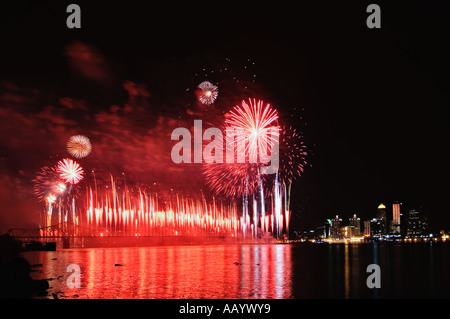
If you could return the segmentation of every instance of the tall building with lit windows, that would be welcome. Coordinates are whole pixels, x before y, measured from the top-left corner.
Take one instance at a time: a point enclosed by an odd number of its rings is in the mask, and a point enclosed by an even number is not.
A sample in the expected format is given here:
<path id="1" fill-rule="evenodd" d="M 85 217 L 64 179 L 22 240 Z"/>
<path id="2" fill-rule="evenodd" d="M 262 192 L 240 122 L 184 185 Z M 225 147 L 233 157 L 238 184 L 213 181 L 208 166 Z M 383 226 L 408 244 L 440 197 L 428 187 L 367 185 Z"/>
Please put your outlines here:
<path id="1" fill-rule="evenodd" d="M 393 206 L 393 214 L 392 225 L 391 230 L 392 234 L 396 235 L 400 234 L 401 220 L 401 204 L 399 203 L 394 203 Z"/>
<path id="2" fill-rule="evenodd" d="M 393 206 L 393 224 L 396 225 L 400 225 L 400 203 L 394 203 Z"/>
<path id="3" fill-rule="evenodd" d="M 364 236 L 376 237 L 380 237 L 382 234 L 382 220 L 379 220 L 375 218 L 374 218 L 371 220 L 364 221 Z"/>
<path id="4" fill-rule="evenodd" d="M 409 210 L 406 221 L 406 236 L 409 237 L 417 237 L 422 235 L 426 235 L 428 232 L 428 219 L 425 213 L 421 210 L 412 209 L 414 210 Z"/>
<path id="5" fill-rule="evenodd" d="M 387 226 L 388 226 L 387 222 L 386 207 L 385 205 L 381 203 L 378 207 L 377 212 L 376 218 L 379 222 L 381 225 L 381 233 L 384 234 L 382 235 L 387 234 L 388 230 Z"/>
<path id="6" fill-rule="evenodd" d="M 337 215 L 336 215 L 335 219 L 332 219 L 331 222 L 330 233 L 330 237 L 333 238 L 338 239 L 342 237 L 341 230 L 342 219 Z"/>
<path id="7" fill-rule="evenodd" d="M 348 224 L 353 227 L 353 235 L 356 236 L 360 236 L 361 234 L 361 223 L 360 218 L 355 215 L 357 214 L 354 214 L 353 217 L 349 218 L 349 222 Z"/>
<path id="8" fill-rule="evenodd" d="M 381 203 L 378 207 L 377 214 L 376 218 L 380 220 L 386 218 L 386 207 L 385 205 Z"/>

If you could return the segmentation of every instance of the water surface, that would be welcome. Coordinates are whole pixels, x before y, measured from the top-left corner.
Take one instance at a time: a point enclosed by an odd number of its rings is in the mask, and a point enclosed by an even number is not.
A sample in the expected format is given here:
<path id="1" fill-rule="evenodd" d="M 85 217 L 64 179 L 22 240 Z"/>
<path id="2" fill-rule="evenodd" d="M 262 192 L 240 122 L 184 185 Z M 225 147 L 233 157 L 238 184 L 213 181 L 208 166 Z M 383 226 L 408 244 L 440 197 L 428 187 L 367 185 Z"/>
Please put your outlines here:
<path id="1" fill-rule="evenodd" d="M 450 245 L 445 243 L 421 244 L 404 244 L 397 243 L 375 244 L 284 244 L 238 245 L 172 246 L 103 248 L 63 249 L 51 252 L 27 252 L 23 254 L 33 264 L 43 264 L 31 274 L 35 279 L 50 278 L 49 299 L 54 293 L 60 298 L 78 298 L 139 299 L 156 298 L 160 299 L 207 298 L 262 298 L 266 299 L 309 298 L 449 298 Z M 381 271 L 381 288 L 369 289 L 365 283 L 369 275 L 366 271 L 368 264 L 379 264 Z M 68 288 L 66 281 L 70 273 L 66 268 L 71 264 L 78 264 L 81 270 L 81 288 Z"/>

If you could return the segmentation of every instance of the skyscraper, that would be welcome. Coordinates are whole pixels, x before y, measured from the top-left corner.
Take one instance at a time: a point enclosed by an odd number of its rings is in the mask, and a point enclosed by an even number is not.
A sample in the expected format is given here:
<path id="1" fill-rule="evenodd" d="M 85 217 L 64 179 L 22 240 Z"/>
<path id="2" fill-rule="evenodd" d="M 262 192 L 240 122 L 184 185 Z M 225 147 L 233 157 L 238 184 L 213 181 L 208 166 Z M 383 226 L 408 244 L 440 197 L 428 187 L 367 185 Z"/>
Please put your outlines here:
<path id="1" fill-rule="evenodd" d="M 353 216 L 354 217 L 349 218 L 349 226 L 352 226 L 353 228 L 353 235 L 356 236 L 360 236 L 361 234 L 361 223 L 360 218 L 357 217 L 355 213 Z"/>
<path id="2" fill-rule="evenodd" d="M 413 209 L 415 210 L 409 210 L 406 222 L 406 236 L 411 237 L 418 237 L 418 236 L 427 234 L 428 228 L 428 220 L 424 213 L 422 211 Z"/>
<path id="3" fill-rule="evenodd" d="M 398 203 L 394 203 L 393 206 L 393 224 L 396 225 L 400 225 L 400 204 Z"/>
<path id="4" fill-rule="evenodd" d="M 386 211 L 386 207 L 385 205 L 381 203 L 378 207 L 376 220 L 377 219 L 380 222 L 381 226 L 381 233 L 384 234 L 382 235 L 387 234 L 388 229 L 387 228 L 387 220 Z"/>
<path id="5" fill-rule="evenodd" d="M 391 230 L 393 235 L 394 234 L 396 235 L 400 234 L 401 217 L 400 208 L 400 203 L 394 203 L 393 206 L 393 217 Z"/>
<path id="6" fill-rule="evenodd" d="M 334 220 L 333 218 L 331 221 L 330 233 L 330 237 L 333 238 L 337 239 L 342 237 L 341 234 L 341 228 L 342 218 L 341 220 L 337 214 Z"/>
<path id="7" fill-rule="evenodd" d="M 382 234 L 382 220 L 379 220 L 375 218 L 374 218 L 371 220 L 364 221 L 364 235 L 367 236 L 376 237 L 380 237 Z"/>
<path id="8" fill-rule="evenodd" d="M 364 220 L 364 235 L 367 236 L 371 236 L 371 222 L 370 220 L 366 220 L 365 222 Z"/>
<path id="9" fill-rule="evenodd" d="M 377 217 L 376 218 L 380 220 L 386 218 L 386 207 L 385 205 L 381 203 L 378 207 L 377 213 Z"/>

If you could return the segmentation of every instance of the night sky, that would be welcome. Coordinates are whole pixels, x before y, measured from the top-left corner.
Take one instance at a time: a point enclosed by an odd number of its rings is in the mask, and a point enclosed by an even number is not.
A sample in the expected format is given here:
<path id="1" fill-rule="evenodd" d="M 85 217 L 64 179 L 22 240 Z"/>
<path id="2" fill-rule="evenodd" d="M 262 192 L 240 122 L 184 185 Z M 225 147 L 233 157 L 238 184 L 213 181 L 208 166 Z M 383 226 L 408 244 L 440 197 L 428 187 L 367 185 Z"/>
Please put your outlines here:
<path id="1" fill-rule="evenodd" d="M 243 4 L 239 2 L 202 2 L 180 5 L 176 3 L 154 6 L 146 2 L 121 1 L 99 3 L 75 1 L 81 8 L 82 29 L 70 29 L 66 27 L 68 1 L 15 1 L 0 6 L 0 203 L 0 232 L 15 227 L 31 227 L 37 223 L 37 211 L 44 209 L 34 194 L 31 182 L 39 168 L 68 156 L 65 147 L 66 139 L 74 134 L 86 134 L 93 144 L 92 154 L 80 161 L 86 171 L 95 170 L 98 176 L 108 179 L 110 173 L 118 177 L 126 176 L 128 182 L 191 191 L 204 188 L 199 165 L 180 166 L 170 163 L 170 131 L 179 126 L 192 125 L 194 118 L 215 121 L 244 98 L 252 96 L 264 99 L 278 109 L 281 121 L 300 130 L 310 151 L 309 161 L 311 165 L 294 185 L 292 194 L 293 228 L 316 227 L 338 214 L 345 220 L 355 213 L 365 220 L 374 217 L 379 203 L 403 202 L 403 210 L 421 207 L 430 213 L 431 223 L 438 229 L 450 229 L 448 195 L 449 131 L 447 110 L 450 106 L 449 14 L 442 2 L 401 1 L 395 4 L 380 1 L 382 29 L 369 29 L 366 25 L 366 1 L 301 4 L 289 2 Z M 219 97 L 212 107 L 203 108 L 197 104 L 193 90 L 204 79 L 219 83 Z"/>

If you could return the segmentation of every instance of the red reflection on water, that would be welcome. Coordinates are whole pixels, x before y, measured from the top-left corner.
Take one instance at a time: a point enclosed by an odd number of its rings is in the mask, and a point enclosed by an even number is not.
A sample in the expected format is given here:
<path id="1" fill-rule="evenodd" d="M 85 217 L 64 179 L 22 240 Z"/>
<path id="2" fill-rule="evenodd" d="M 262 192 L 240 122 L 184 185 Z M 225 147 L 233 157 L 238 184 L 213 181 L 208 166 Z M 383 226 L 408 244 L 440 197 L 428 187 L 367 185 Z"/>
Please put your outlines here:
<path id="1" fill-rule="evenodd" d="M 65 250 L 53 252 L 34 252 L 25 256 L 33 263 L 43 263 L 42 272 L 35 274 L 37 278 L 56 278 L 50 282 L 50 293 L 61 291 L 60 297 L 71 298 L 77 295 L 81 298 L 150 298 L 175 299 L 192 298 L 196 299 L 207 298 L 292 298 L 292 265 L 290 245 L 224 245 L 118 248 L 108 248 Z M 70 273 L 66 272 L 67 266 L 74 263 L 81 267 L 81 288 L 68 288 L 66 282 Z"/>

